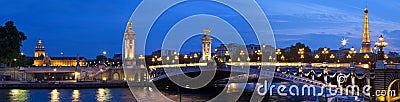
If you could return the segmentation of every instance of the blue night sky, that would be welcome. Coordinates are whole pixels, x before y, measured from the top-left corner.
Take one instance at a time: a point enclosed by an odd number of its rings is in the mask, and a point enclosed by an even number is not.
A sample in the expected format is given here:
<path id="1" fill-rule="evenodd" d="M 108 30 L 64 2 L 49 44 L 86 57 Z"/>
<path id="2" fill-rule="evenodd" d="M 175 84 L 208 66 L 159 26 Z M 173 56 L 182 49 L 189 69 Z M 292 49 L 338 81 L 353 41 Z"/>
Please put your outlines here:
<path id="1" fill-rule="evenodd" d="M 77 54 L 91 59 L 98 55 L 103 51 L 107 51 L 109 57 L 117 53 L 121 53 L 123 34 L 127 21 L 141 0 L 117 0 L 113 1 L 105 0 L 7 0 L 1 0 L 0 13 L 0 23 L 3 24 L 7 21 L 11 20 L 15 22 L 16 26 L 28 36 L 27 40 L 23 42 L 22 51 L 26 54 L 32 56 L 38 39 L 42 39 L 47 52 L 51 56 L 59 56 L 62 50 L 66 56 L 76 56 Z M 361 44 L 361 39 L 363 32 L 363 10 L 366 4 L 365 0 L 264 0 L 256 0 L 266 14 L 271 24 L 275 36 L 277 47 L 287 47 L 298 42 L 302 42 L 314 49 L 321 47 L 330 47 L 337 50 L 340 46 L 340 41 L 344 38 L 348 39 L 349 43 L 349 47 L 353 46 L 359 48 Z M 385 50 L 400 52 L 400 1 L 396 0 L 368 0 L 371 41 L 375 42 L 378 36 L 383 34 L 390 45 Z M 200 50 L 200 45 L 196 48 L 192 48 Z"/>

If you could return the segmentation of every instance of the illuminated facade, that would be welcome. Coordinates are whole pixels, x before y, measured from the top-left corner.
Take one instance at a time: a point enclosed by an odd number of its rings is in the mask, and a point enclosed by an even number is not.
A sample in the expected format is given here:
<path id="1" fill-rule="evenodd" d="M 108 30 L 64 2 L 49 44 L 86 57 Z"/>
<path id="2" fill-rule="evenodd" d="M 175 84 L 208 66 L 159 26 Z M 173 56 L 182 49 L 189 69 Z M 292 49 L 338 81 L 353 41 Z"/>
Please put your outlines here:
<path id="1" fill-rule="evenodd" d="M 35 47 L 34 58 L 34 62 L 33 66 L 82 66 L 87 64 L 85 58 L 83 57 L 52 57 L 46 56 L 46 54 L 45 49 L 43 45 L 42 40 L 39 40 L 37 46 Z"/>
<path id="2" fill-rule="evenodd" d="M 364 32 L 363 36 L 362 45 L 360 51 L 360 53 L 372 53 L 372 49 L 370 41 L 370 37 L 368 22 L 368 8 L 366 7 L 364 11 Z"/>
<path id="3" fill-rule="evenodd" d="M 204 31 L 204 35 L 202 39 L 201 38 L 202 42 L 202 60 L 210 60 L 211 58 L 211 43 L 212 39 L 209 35 L 209 33 L 212 31 L 209 29 L 205 29 Z"/>

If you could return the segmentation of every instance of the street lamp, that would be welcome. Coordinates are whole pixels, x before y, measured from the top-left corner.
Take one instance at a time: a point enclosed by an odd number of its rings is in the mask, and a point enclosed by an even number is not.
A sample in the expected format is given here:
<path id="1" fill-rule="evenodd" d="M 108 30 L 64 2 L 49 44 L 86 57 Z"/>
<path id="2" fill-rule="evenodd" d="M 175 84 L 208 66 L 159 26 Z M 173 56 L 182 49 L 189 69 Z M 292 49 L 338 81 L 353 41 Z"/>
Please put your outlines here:
<path id="1" fill-rule="evenodd" d="M 13 78 L 15 81 L 15 69 L 17 68 L 13 68 Z M 14 58 L 13 60 L 15 65 L 16 65 L 16 63 L 17 59 Z"/>
<path id="2" fill-rule="evenodd" d="M 229 55 L 229 51 L 225 51 L 225 62 L 228 61 L 228 58 L 230 54 Z"/>
<path id="3" fill-rule="evenodd" d="M 320 56 L 317 54 L 313 57 L 315 58 L 318 63 L 319 61 Z"/>
<path id="4" fill-rule="evenodd" d="M 277 56 L 278 59 L 282 53 L 281 50 L 281 49 L 278 48 L 275 53 Z"/>
<path id="5" fill-rule="evenodd" d="M 256 51 L 257 57 L 257 61 L 261 61 L 260 56 L 262 55 L 262 51 L 261 50 L 257 50 L 259 51 Z"/>
<path id="6" fill-rule="evenodd" d="M 352 48 L 349 50 L 349 55 L 347 56 L 348 59 L 350 59 L 350 63 L 352 63 L 353 61 L 352 61 L 352 58 L 354 54 L 358 53 L 355 50 L 354 46 L 352 46 Z M 348 57 L 348 56 L 350 56 Z"/>
<path id="7" fill-rule="evenodd" d="M 283 54 L 280 58 L 281 58 L 281 61 L 285 61 L 285 58 Z"/>
<path id="8" fill-rule="evenodd" d="M 184 57 L 184 63 L 187 63 L 188 55 L 185 54 Z"/>
<path id="9" fill-rule="evenodd" d="M 324 55 L 324 59 L 326 62 L 327 58 L 326 59 L 327 55 L 327 54 L 329 54 L 329 52 L 328 48 L 324 47 L 322 53 Z"/>
<path id="10" fill-rule="evenodd" d="M 334 62 L 335 57 L 334 54 L 331 54 L 330 57 L 330 59 Z"/>
<path id="11" fill-rule="evenodd" d="M 304 58 L 304 48 L 302 48 L 298 50 L 298 55 L 299 53 L 300 59 L 301 61 L 299 62 L 303 62 Z"/>
<path id="12" fill-rule="evenodd" d="M 389 44 L 388 43 L 384 41 L 384 39 L 382 35 L 380 35 L 379 40 L 379 41 L 374 44 L 378 47 L 379 47 L 378 54 L 378 60 L 384 60 L 385 58 L 385 57 L 384 54 L 385 56 L 383 49 L 385 47 Z"/>

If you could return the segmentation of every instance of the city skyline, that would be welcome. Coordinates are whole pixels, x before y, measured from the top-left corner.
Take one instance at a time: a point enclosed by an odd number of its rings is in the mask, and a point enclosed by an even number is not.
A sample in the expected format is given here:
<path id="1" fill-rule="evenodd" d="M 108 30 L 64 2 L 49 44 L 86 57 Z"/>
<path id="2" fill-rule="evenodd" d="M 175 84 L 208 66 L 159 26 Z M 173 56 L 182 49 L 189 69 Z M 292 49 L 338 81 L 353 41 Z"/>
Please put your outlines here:
<path id="1" fill-rule="evenodd" d="M 120 1 L 110 4 L 103 1 L 96 2 L 96 5 L 87 5 L 93 3 L 89 1 L 83 2 L 66 1 L 60 2 L 45 1 L 43 4 L 36 2 L 12 3 L 13 1 L 0 1 L 11 5 L 0 7 L 10 9 L 9 11 L 0 13 L 1 16 L 0 21 L 4 22 L 11 20 L 15 22 L 16 26 L 26 34 L 28 38 L 23 44 L 22 51 L 29 56 L 33 56 L 34 48 L 38 39 L 42 39 L 50 56 L 57 56 L 63 51 L 65 55 L 72 56 L 81 55 L 89 58 L 93 58 L 98 55 L 102 54 L 102 51 L 107 51 L 109 57 L 122 51 L 122 34 L 125 29 L 126 23 L 129 18 L 130 14 L 136 7 L 131 4 L 138 5 L 140 1 Z M 343 1 L 339 4 L 334 1 L 324 1 L 310 2 L 309 0 L 299 1 L 292 0 L 286 1 L 269 1 L 265 2 L 259 2 L 259 3 L 269 19 L 274 32 L 278 48 L 289 47 L 297 42 L 301 42 L 309 46 L 314 50 L 320 47 L 329 47 L 333 49 L 339 49 L 342 38 L 349 39 L 348 47 L 354 46 L 355 48 L 359 49 L 361 45 L 362 30 L 363 24 L 363 10 L 365 6 L 365 0 L 349 1 Z M 400 11 L 396 11 L 398 1 L 391 0 L 381 3 L 376 0 L 369 0 L 369 6 L 371 43 L 377 41 L 378 36 L 383 34 L 389 43 L 389 45 L 386 50 L 398 52 L 400 45 L 395 42 L 399 37 L 400 30 L 398 29 L 400 20 L 398 20 Z M 26 21 L 26 16 L 33 18 Z M 196 37 L 193 41 L 200 41 Z M 151 52 L 159 48 L 152 48 Z M 11 6 L 19 4 L 19 6 L 13 7 Z M 283 8 L 276 6 L 289 7 Z M 21 9 L 12 9 L 17 7 Z M 135 27 L 140 26 L 134 24 Z M 198 32 L 201 33 L 201 28 Z M 193 49 L 200 49 L 200 47 Z"/>

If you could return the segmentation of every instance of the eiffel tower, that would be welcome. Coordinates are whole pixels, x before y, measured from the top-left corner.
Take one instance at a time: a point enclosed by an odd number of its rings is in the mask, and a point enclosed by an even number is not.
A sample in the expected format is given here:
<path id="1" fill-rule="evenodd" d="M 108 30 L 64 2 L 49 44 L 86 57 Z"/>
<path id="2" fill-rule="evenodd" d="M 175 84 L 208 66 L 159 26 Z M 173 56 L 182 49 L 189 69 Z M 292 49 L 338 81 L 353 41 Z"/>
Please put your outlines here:
<path id="1" fill-rule="evenodd" d="M 372 53 L 372 49 L 370 41 L 370 35 L 368 25 L 368 7 L 366 7 L 364 11 L 364 32 L 363 36 L 362 43 L 360 50 L 360 53 Z"/>

